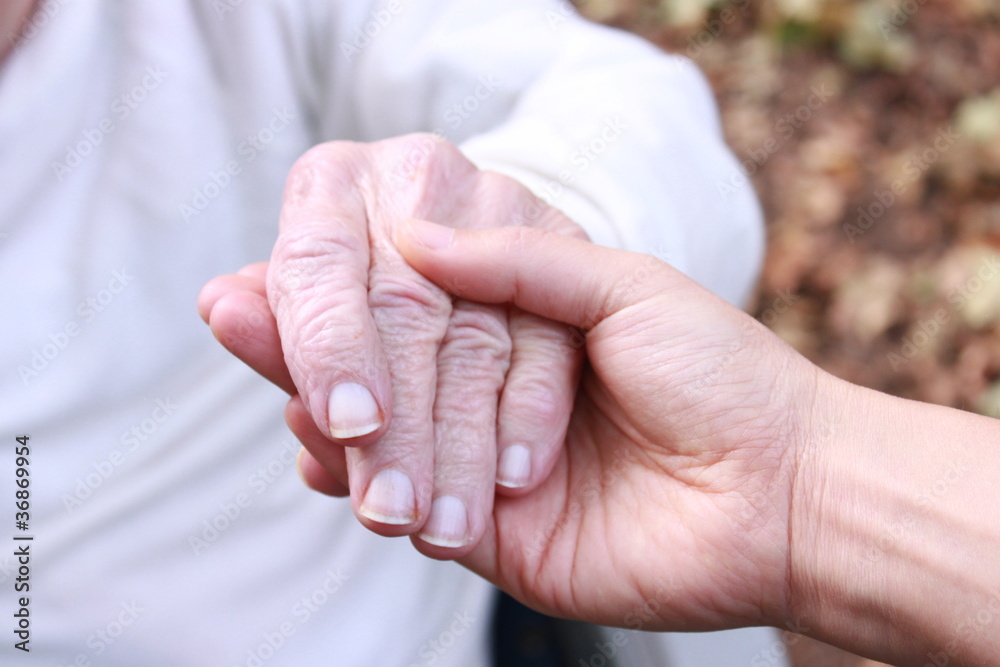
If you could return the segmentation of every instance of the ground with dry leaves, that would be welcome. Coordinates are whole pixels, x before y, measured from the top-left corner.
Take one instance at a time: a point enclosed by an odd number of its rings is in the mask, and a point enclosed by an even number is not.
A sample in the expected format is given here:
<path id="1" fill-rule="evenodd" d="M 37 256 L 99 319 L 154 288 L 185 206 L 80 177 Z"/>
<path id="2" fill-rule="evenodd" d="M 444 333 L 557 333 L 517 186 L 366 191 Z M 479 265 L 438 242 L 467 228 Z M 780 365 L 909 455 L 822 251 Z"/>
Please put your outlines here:
<path id="1" fill-rule="evenodd" d="M 750 174 L 763 204 L 769 231 L 768 254 L 755 310 L 774 331 L 817 364 L 843 378 L 901 396 L 1000 415 L 1000 3 L 991 0 L 581 0 L 580 11 L 598 20 L 639 33 L 667 50 L 691 56 L 709 77 L 720 102 L 726 136 Z M 734 184 L 718 184 L 721 195 Z"/>

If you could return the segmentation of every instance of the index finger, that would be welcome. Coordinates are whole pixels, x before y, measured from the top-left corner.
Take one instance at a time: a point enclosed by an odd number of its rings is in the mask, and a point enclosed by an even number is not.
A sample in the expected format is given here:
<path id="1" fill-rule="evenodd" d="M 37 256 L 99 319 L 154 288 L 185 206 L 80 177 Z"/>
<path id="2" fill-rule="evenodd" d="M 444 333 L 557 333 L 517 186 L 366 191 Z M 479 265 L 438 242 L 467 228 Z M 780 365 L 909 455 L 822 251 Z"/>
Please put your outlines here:
<path id="1" fill-rule="evenodd" d="M 370 257 L 366 208 L 354 178 L 358 157 L 350 144 L 342 144 L 335 151 L 324 145 L 310 150 L 293 166 L 285 189 L 279 232 L 267 274 L 267 295 L 278 325 L 285 361 L 293 382 L 321 432 L 347 445 L 364 445 L 375 441 L 386 431 L 392 410 L 392 395 L 388 368 L 376 326 L 368 306 L 368 281 Z"/>

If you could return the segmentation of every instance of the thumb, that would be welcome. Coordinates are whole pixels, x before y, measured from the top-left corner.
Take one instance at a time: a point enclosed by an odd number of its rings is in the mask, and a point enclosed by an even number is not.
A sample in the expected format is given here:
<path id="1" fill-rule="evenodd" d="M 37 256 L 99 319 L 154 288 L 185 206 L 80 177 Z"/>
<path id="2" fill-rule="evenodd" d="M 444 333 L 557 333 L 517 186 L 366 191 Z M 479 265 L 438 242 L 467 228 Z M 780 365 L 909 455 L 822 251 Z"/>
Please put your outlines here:
<path id="1" fill-rule="evenodd" d="M 459 230 L 420 220 L 410 220 L 399 226 L 396 237 L 397 248 L 411 266 L 444 289 L 457 296 L 485 303 L 511 303 L 527 311 L 587 330 L 618 311 L 674 288 L 693 283 L 679 272 L 652 256 L 607 248 L 585 241 L 538 229 L 516 226 L 483 230 Z"/>

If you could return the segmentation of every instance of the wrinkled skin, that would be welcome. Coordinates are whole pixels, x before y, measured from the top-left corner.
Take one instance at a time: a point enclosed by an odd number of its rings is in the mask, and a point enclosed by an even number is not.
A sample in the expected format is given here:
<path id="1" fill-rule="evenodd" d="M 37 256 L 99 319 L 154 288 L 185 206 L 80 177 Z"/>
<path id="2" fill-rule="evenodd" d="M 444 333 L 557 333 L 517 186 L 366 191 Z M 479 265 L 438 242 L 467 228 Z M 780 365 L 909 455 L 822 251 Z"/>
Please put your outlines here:
<path id="1" fill-rule="evenodd" d="M 509 177 L 476 169 L 455 147 L 431 135 L 413 135 L 370 144 L 336 142 L 311 148 L 292 168 L 284 194 L 279 235 L 271 260 L 213 280 L 203 290 L 198 307 L 220 342 L 292 395 L 285 418 L 309 452 L 300 459 L 300 469 L 311 486 L 337 496 L 349 491 L 360 522 L 376 532 L 390 536 L 461 532 L 453 517 L 435 522 L 432 500 L 445 496 L 460 499 L 468 512 L 464 539 L 415 539 L 426 554 L 449 559 L 467 553 L 484 535 L 496 492 L 513 496 L 528 493 L 548 476 L 561 447 L 579 375 L 583 343 L 574 329 L 508 307 L 480 305 L 452 297 L 406 265 L 392 241 L 399 222 L 412 216 L 432 218 L 463 229 L 525 224 L 582 238 L 581 229 Z M 338 440 L 330 429 L 328 398 L 333 386 L 344 381 L 367 386 L 375 396 L 384 423 L 370 433 Z M 372 478 L 384 468 L 404 472 L 412 482 L 413 513 L 396 522 L 365 511 L 362 506 Z M 528 478 L 496 480 L 498 455 L 515 444 L 531 452 Z"/>

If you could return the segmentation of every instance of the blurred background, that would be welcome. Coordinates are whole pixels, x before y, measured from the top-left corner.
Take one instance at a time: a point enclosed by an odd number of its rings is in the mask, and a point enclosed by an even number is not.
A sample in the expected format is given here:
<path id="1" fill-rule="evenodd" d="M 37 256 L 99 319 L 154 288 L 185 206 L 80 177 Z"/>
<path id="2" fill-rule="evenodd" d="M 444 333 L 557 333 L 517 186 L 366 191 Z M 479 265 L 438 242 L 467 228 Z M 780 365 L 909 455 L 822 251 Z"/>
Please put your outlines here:
<path id="1" fill-rule="evenodd" d="M 900 396 L 962 408 L 1000 417 L 1000 0 L 581 0 L 575 4 L 589 18 L 638 33 L 669 51 L 690 56 L 708 76 L 721 106 L 725 133 L 760 195 L 768 225 L 768 254 L 753 312 L 769 327 L 808 358 L 839 377 Z M 739 183 L 719 183 L 720 196 Z"/>

